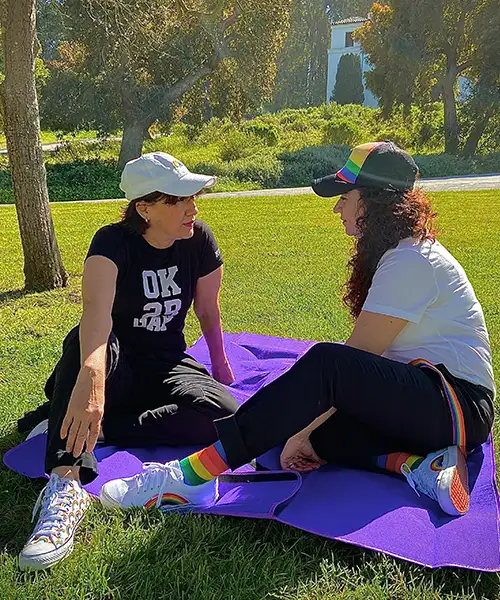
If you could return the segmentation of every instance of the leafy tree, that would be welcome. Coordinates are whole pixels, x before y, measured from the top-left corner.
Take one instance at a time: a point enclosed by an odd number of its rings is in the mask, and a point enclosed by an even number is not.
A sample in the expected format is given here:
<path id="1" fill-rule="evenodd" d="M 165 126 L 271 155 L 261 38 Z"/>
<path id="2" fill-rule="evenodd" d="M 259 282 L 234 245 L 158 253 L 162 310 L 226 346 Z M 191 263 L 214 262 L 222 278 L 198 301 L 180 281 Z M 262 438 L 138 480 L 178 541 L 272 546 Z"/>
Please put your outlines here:
<path id="1" fill-rule="evenodd" d="M 368 85 L 379 98 L 386 114 L 399 104 L 408 107 L 413 103 L 423 106 L 438 95 L 443 99 L 445 115 L 445 147 L 447 152 L 455 153 L 459 151 L 459 126 L 457 114 L 457 81 L 459 76 L 467 76 L 477 81 L 481 80 L 483 71 L 487 71 L 489 81 L 500 68 L 500 51 L 498 45 L 498 19 L 500 4 L 499 0 L 416 0 L 409 2 L 402 0 L 388 0 L 386 5 L 375 3 L 371 10 L 371 19 L 358 30 L 356 35 L 375 70 L 366 75 Z"/>
<path id="2" fill-rule="evenodd" d="M 53 125 L 83 122 L 106 131 L 123 127 L 120 165 L 139 155 L 149 128 L 155 121 L 169 121 L 185 95 L 209 77 L 213 89 L 231 86 L 229 97 L 240 106 L 251 99 L 254 103 L 271 90 L 276 71 L 275 61 L 287 32 L 289 0 L 239 0 L 236 4 L 229 0 L 59 0 L 67 28 L 67 40 L 60 50 L 60 60 L 51 66 L 55 77 L 51 91 L 44 102 L 44 115 Z"/>
<path id="3" fill-rule="evenodd" d="M 291 9 L 290 28 L 285 44 L 278 58 L 278 70 L 272 106 L 272 110 L 279 110 L 286 107 L 293 108 L 323 104 L 325 99 L 327 68 L 327 59 L 330 36 L 330 28 L 328 12 L 328 4 L 323 0 L 293 0 Z"/>
<path id="4" fill-rule="evenodd" d="M 5 76 L 0 88 L 0 94 L 14 195 L 24 257 L 25 289 L 36 290 L 50 289 L 66 285 L 68 277 L 63 265 L 57 243 L 50 211 L 40 136 L 38 105 L 35 81 L 35 66 L 38 49 L 36 37 L 36 0 L 4 0 L 0 5 L 0 20 L 2 28 L 2 45 Z"/>
<path id="5" fill-rule="evenodd" d="M 366 17 L 370 10 L 373 0 L 333 0 L 329 2 L 329 13 L 332 21 L 335 21 L 350 17 Z"/>
<path id="6" fill-rule="evenodd" d="M 364 104 L 364 92 L 361 67 L 361 63 L 359 55 L 352 53 L 341 56 L 338 66 L 335 85 L 333 93 L 333 100 L 338 104 Z"/>

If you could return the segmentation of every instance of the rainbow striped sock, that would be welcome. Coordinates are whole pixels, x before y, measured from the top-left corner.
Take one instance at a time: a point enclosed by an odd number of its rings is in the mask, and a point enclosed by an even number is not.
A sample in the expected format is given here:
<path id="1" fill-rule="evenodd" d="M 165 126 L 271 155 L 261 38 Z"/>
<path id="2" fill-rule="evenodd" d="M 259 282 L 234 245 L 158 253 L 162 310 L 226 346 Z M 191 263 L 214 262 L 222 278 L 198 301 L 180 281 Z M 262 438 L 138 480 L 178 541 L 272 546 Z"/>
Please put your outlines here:
<path id="1" fill-rule="evenodd" d="M 401 466 L 406 463 L 411 470 L 416 469 L 421 464 L 425 457 L 400 452 L 398 453 L 393 453 L 376 457 L 376 465 L 380 468 L 394 473 L 401 474 Z"/>
<path id="2" fill-rule="evenodd" d="M 204 449 L 185 458 L 180 461 L 180 466 L 184 476 L 184 480 L 186 484 L 194 486 L 201 485 L 214 479 L 229 468 L 226 455 L 223 446 L 219 440 L 216 443 Z"/>

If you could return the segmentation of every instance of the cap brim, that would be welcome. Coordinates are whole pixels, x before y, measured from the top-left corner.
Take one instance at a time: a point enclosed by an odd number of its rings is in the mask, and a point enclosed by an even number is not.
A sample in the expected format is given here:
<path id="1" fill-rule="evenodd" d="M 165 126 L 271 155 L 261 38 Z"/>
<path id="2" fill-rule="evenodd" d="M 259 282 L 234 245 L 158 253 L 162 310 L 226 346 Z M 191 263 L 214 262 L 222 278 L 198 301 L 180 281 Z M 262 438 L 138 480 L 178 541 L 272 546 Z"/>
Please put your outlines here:
<path id="1" fill-rule="evenodd" d="M 159 189 L 158 191 L 171 195 L 181 197 L 189 197 L 194 195 L 206 188 L 211 188 L 216 184 L 217 180 L 216 176 L 210 176 L 188 172 L 177 181 L 175 185 L 169 184 L 167 189 Z"/>
<path id="2" fill-rule="evenodd" d="M 315 180 L 312 184 L 313 191 L 318 195 L 322 197 L 334 197 L 350 191 L 359 186 L 344 181 L 334 174 Z"/>

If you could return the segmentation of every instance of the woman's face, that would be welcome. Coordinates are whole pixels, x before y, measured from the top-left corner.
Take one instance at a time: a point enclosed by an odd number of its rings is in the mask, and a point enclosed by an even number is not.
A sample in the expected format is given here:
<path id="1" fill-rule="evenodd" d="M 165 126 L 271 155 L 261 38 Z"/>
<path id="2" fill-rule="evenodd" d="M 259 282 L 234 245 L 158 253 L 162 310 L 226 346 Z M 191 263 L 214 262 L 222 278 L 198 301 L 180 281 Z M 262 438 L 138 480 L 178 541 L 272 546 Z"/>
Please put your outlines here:
<path id="1" fill-rule="evenodd" d="M 363 204 L 359 190 L 355 189 L 341 195 L 332 212 L 339 214 L 348 236 L 359 237 L 360 233 L 357 226 L 357 220 L 363 213 Z"/>
<path id="2" fill-rule="evenodd" d="M 174 240 L 192 238 L 194 231 L 194 224 L 195 218 L 198 213 L 195 196 L 183 198 L 175 204 L 168 204 L 163 201 L 159 201 L 155 203 L 138 203 L 137 208 L 142 217 L 148 219 L 149 227 L 147 231 L 149 235 L 165 237 Z"/>

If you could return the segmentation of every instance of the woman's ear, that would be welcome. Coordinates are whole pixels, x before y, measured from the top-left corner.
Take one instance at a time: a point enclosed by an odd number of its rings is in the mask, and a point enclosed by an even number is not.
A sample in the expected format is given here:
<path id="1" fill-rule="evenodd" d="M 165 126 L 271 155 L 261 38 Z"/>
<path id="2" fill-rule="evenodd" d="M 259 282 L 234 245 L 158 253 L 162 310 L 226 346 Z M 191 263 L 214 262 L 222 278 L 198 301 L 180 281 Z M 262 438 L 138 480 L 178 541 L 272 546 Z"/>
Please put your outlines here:
<path id="1" fill-rule="evenodd" d="M 147 203 L 145 202 L 137 202 L 135 206 L 137 212 L 142 219 L 143 219 L 147 222 L 149 222 L 149 217 L 148 215 L 149 211 L 149 207 Z"/>

